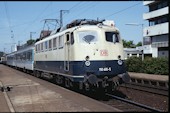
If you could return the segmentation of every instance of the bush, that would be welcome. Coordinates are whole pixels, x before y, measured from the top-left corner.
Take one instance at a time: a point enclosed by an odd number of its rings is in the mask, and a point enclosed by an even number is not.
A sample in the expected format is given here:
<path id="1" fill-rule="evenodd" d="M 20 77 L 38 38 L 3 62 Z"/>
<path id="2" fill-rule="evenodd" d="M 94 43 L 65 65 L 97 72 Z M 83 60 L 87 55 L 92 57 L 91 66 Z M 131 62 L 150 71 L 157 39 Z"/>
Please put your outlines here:
<path id="1" fill-rule="evenodd" d="M 127 67 L 127 71 L 134 72 L 139 72 L 144 73 L 153 74 L 168 75 L 169 73 L 169 71 L 168 58 L 154 58 L 148 57 L 144 59 L 144 61 L 142 61 L 142 59 L 139 57 L 131 57 L 125 61 L 126 67 Z"/>
<path id="2" fill-rule="evenodd" d="M 133 57 L 128 58 L 125 62 L 127 69 L 127 71 L 134 72 L 143 72 L 143 68 L 142 59 L 139 57 L 131 56 Z"/>
<path id="3" fill-rule="evenodd" d="M 146 58 L 143 62 L 144 69 L 144 73 L 152 74 L 156 74 L 165 75 L 169 74 L 169 72 L 168 59 L 166 58 Z"/>

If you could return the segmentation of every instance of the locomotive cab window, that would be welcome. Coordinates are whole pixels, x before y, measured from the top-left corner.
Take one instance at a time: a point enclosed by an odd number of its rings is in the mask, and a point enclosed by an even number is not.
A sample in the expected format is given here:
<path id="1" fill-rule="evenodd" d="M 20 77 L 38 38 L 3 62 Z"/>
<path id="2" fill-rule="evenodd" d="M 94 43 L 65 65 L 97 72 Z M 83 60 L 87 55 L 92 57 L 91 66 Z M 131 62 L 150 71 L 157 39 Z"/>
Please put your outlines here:
<path id="1" fill-rule="evenodd" d="M 107 32 L 105 33 L 106 39 L 106 41 L 115 43 L 119 43 L 120 38 L 119 33 L 113 32 Z"/>
<path id="2" fill-rule="evenodd" d="M 97 32 L 93 31 L 83 31 L 78 33 L 79 41 L 81 43 L 88 43 L 89 44 L 93 42 L 97 42 Z"/>

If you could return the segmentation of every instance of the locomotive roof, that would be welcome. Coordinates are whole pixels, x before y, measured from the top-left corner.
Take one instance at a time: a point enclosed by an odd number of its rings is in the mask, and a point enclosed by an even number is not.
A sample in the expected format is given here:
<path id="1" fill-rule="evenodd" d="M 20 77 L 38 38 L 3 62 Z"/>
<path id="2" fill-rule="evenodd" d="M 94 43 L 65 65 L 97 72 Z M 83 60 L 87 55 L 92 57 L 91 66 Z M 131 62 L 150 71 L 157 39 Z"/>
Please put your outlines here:
<path id="1" fill-rule="evenodd" d="M 106 20 L 97 21 L 99 20 L 85 19 L 78 19 L 76 20 L 75 20 L 65 26 L 68 28 L 69 28 L 77 26 L 86 24 L 91 25 L 96 25 L 103 22 L 104 21 Z"/>
<path id="2" fill-rule="evenodd" d="M 108 26 L 112 26 L 117 30 L 118 30 L 114 25 L 114 21 L 106 20 L 102 20 L 98 21 L 100 20 L 86 19 L 77 19 L 71 22 L 65 26 L 63 27 L 61 27 L 53 31 L 50 31 L 48 35 L 44 36 L 43 38 L 39 38 L 36 42 L 38 42 L 44 39 L 57 33 L 61 34 L 60 33 L 60 32 L 65 31 L 67 32 L 67 30 L 73 28 L 73 29 L 79 26 L 83 25 L 87 25 L 89 27 L 88 25 L 93 26 L 100 25 L 98 24 L 105 25 L 102 27 Z"/>

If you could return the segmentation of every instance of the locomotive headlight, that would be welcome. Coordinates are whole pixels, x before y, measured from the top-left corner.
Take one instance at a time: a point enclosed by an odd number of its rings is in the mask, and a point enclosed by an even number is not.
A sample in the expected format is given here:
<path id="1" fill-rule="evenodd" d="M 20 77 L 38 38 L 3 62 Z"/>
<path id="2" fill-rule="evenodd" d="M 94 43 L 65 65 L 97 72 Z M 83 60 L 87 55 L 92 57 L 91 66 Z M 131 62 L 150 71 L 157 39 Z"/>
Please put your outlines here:
<path id="1" fill-rule="evenodd" d="M 90 57 L 88 56 L 86 56 L 85 59 L 86 60 L 85 63 L 86 66 L 90 66 L 90 60 L 89 62 Z"/>
<path id="2" fill-rule="evenodd" d="M 119 54 L 118 57 L 119 61 L 121 58 L 121 56 Z"/>
<path id="3" fill-rule="evenodd" d="M 88 56 L 86 56 L 85 59 L 87 61 L 91 58 Z"/>
<path id="4" fill-rule="evenodd" d="M 122 60 L 118 60 L 117 64 L 118 63 L 120 65 L 124 64 L 123 63 Z"/>
<path id="5" fill-rule="evenodd" d="M 85 61 L 85 65 L 88 66 L 90 66 L 90 61 Z"/>

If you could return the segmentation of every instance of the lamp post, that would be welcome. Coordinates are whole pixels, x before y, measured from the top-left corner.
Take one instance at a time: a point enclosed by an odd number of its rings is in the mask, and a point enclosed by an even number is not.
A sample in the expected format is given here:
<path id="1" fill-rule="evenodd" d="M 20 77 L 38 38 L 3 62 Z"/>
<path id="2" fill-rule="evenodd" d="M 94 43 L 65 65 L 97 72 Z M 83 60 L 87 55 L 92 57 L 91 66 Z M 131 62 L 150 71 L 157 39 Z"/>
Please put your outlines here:
<path id="1" fill-rule="evenodd" d="M 35 35 L 36 32 L 30 32 L 30 41 L 32 38 L 32 34 L 34 33 Z"/>
<path id="2" fill-rule="evenodd" d="M 124 25 L 138 26 L 142 26 L 142 62 L 144 59 L 143 46 L 143 25 L 145 24 L 133 23 L 128 23 Z"/>
<path id="3" fill-rule="evenodd" d="M 16 50 L 15 46 L 15 42 L 14 37 L 13 30 L 11 30 L 11 41 L 12 39 L 11 48 L 11 52 L 15 51 Z"/>

